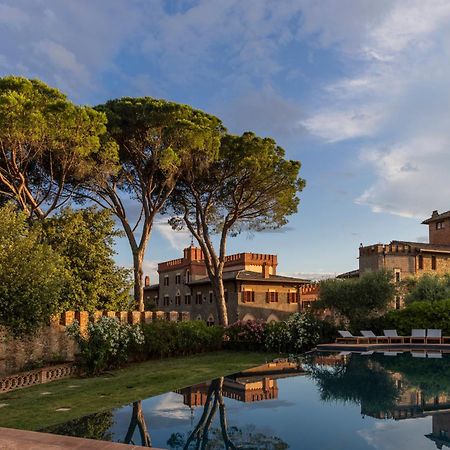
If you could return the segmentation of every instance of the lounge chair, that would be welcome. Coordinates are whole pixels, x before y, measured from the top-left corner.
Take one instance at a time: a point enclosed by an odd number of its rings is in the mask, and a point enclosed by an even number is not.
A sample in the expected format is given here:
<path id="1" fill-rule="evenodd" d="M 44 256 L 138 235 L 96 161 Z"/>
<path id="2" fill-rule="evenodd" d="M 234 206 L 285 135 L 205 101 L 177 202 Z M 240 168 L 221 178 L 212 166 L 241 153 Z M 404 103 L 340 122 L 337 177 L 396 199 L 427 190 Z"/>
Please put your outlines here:
<path id="1" fill-rule="evenodd" d="M 442 358 L 442 353 L 440 352 L 428 352 L 427 354 L 428 358 L 438 359 Z"/>
<path id="2" fill-rule="evenodd" d="M 405 343 L 405 341 L 409 341 L 410 339 L 409 337 L 401 336 L 398 335 L 397 330 L 393 329 L 394 330 L 383 330 L 384 336 L 385 336 L 389 339 L 389 343 Z"/>
<path id="3" fill-rule="evenodd" d="M 426 358 L 426 354 L 423 350 L 423 352 L 411 352 L 412 357 L 421 358 Z"/>
<path id="4" fill-rule="evenodd" d="M 412 329 L 411 336 L 411 343 L 425 343 L 426 341 L 426 330 L 424 329 Z"/>
<path id="5" fill-rule="evenodd" d="M 399 352 L 395 352 L 387 351 L 388 352 L 384 352 L 383 355 L 386 356 L 396 356 L 400 353 Z"/>
<path id="6" fill-rule="evenodd" d="M 441 329 L 427 329 L 426 342 L 427 343 L 438 343 L 438 344 L 442 343 L 442 333 Z"/>
<path id="7" fill-rule="evenodd" d="M 362 330 L 361 333 L 363 336 L 369 339 L 369 344 L 370 342 L 375 343 L 384 342 L 388 343 L 389 341 L 389 339 L 385 336 L 377 336 L 370 330 Z"/>
<path id="8" fill-rule="evenodd" d="M 343 330 L 338 330 L 338 332 L 341 337 L 336 339 L 336 343 L 357 343 L 355 344 L 364 343 L 368 343 L 370 339 L 363 337 L 357 336 L 353 336 L 349 331 Z"/>

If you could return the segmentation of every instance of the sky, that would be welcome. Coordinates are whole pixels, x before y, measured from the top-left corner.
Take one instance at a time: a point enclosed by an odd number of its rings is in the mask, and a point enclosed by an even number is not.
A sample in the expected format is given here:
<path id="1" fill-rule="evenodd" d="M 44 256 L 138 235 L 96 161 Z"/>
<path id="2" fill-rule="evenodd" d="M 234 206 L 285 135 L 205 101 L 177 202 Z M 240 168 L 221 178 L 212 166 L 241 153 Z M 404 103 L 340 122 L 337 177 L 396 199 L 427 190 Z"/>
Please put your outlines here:
<path id="1" fill-rule="evenodd" d="M 64 92 L 76 103 L 94 105 L 122 96 L 150 96 L 189 104 L 220 117 L 230 132 L 238 134 L 248 130 L 273 138 L 285 149 L 288 158 L 302 161 L 301 176 L 307 180 L 298 211 L 283 230 L 233 237 L 229 242 L 229 253 L 248 251 L 278 254 L 279 273 L 315 278 L 358 268 L 358 246 L 397 239 L 426 241 L 428 231 L 420 222 L 431 215 L 431 210 L 450 210 L 450 0 L 149 0 L 0 0 L 0 75 L 18 75 L 40 79 Z M 177 258 L 191 240 L 186 233 L 173 233 L 162 216 L 156 224 L 145 259 L 145 269 L 154 279 L 156 262 Z M 124 266 L 132 264 L 127 242 L 117 243 L 117 261 Z"/>

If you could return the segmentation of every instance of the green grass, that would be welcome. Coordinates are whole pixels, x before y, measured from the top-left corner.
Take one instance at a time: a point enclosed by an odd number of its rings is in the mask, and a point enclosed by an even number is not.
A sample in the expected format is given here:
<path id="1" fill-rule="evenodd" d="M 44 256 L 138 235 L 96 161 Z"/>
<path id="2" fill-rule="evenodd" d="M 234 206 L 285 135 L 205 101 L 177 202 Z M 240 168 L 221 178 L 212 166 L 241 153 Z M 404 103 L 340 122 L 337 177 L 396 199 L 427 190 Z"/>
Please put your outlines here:
<path id="1" fill-rule="evenodd" d="M 157 395 L 224 375 L 230 374 L 274 359 L 277 355 L 252 352 L 238 352 L 222 351 L 185 357 L 146 361 L 93 378 L 73 378 L 32 387 L 0 395 L 0 404 L 7 404 L 0 408 L 0 427 L 7 427 L 32 430 L 40 429 L 93 413 L 112 409 L 134 401 Z M 55 410 L 64 407 L 70 408 L 69 411 L 59 412 Z"/>

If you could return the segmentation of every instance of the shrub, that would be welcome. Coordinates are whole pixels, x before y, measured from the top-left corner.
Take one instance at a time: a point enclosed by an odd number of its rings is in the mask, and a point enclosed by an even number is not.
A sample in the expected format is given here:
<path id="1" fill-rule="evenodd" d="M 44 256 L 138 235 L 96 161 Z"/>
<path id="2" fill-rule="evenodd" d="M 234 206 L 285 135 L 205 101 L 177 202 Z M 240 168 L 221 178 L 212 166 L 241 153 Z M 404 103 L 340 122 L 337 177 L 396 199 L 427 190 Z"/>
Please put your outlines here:
<path id="1" fill-rule="evenodd" d="M 217 350 L 221 348 L 223 339 L 223 328 L 216 326 L 209 327 L 205 322 L 201 321 L 175 322 L 170 322 L 159 320 L 142 326 L 144 337 L 144 343 L 141 350 L 146 357 L 159 357 L 185 355 L 209 351 Z"/>
<path id="2" fill-rule="evenodd" d="M 384 329 L 396 329 L 400 334 L 407 335 L 411 334 L 411 329 L 416 328 L 441 328 L 444 334 L 450 334 L 450 300 L 443 301 L 421 302 L 414 302 L 402 310 L 391 311 L 371 323 L 376 332 L 380 332 Z"/>
<path id="3" fill-rule="evenodd" d="M 224 337 L 228 348 L 239 350 L 257 350 L 263 348 L 265 337 L 265 331 L 266 323 L 260 321 L 247 320 L 249 321 L 238 321 L 226 328 Z"/>
<path id="4" fill-rule="evenodd" d="M 286 321 L 278 322 L 273 322 L 268 324 L 258 321 L 237 322 L 228 327 L 225 331 L 225 335 L 226 343 L 229 348 L 240 350 L 263 350 L 272 351 L 282 353 L 294 353 L 298 354 L 309 350 L 319 342 L 321 329 L 321 322 L 312 315 L 307 313 L 297 313 L 290 316 Z"/>
<path id="5" fill-rule="evenodd" d="M 79 358 L 82 366 L 89 375 L 97 374 L 107 369 L 111 369 L 117 367 L 126 362 L 129 358 L 129 352 L 132 347 L 136 345 L 142 345 L 144 342 L 144 337 L 140 325 L 121 324 L 117 318 L 103 317 L 96 323 L 88 323 L 87 333 L 82 333 L 79 325 L 77 321 L 67 327 L 67 333 L 75 339 L 79 346 L 80 350 Z"/>

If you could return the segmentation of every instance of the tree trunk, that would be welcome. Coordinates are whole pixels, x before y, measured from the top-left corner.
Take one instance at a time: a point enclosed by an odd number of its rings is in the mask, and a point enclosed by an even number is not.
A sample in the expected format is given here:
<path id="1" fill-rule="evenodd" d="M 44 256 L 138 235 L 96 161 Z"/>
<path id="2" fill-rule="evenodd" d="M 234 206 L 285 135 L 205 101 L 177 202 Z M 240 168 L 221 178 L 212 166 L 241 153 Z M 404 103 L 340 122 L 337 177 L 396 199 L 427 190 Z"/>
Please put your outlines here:
<path id="1" fill-rule="evenodd" d="M 138 401 L 133 403 L 132 417 L 124 441 L 124 443 L 128 444 L 133 443 L 132 438 L 137 425 L 141 439 L 142 447 L 151 447 L 151 439 L 145 421 L 144 415 L 142 409 L 142 401 Z"/>
<path id="2" fill-rule="evenodd" d="M 215 275 L 212 281 L 213 289 L 216 301 L 218 316 L 219 324 L 225 327 L 228 326 L 228 315 L 227 304 L 225 300 L 225 294 L 223 282 L 223 277 L 222 273 Z"/>
<path id="3" fill-rule="evenodd" d="M 144 299 L 143 286 L 144 288 L 143 279 L 143 253 L 138 250 L 133 252 L 133 263 L 134 285 L 134 298 L 136 306 L 136 309 L 140 311 L 144 311 Z"/>

